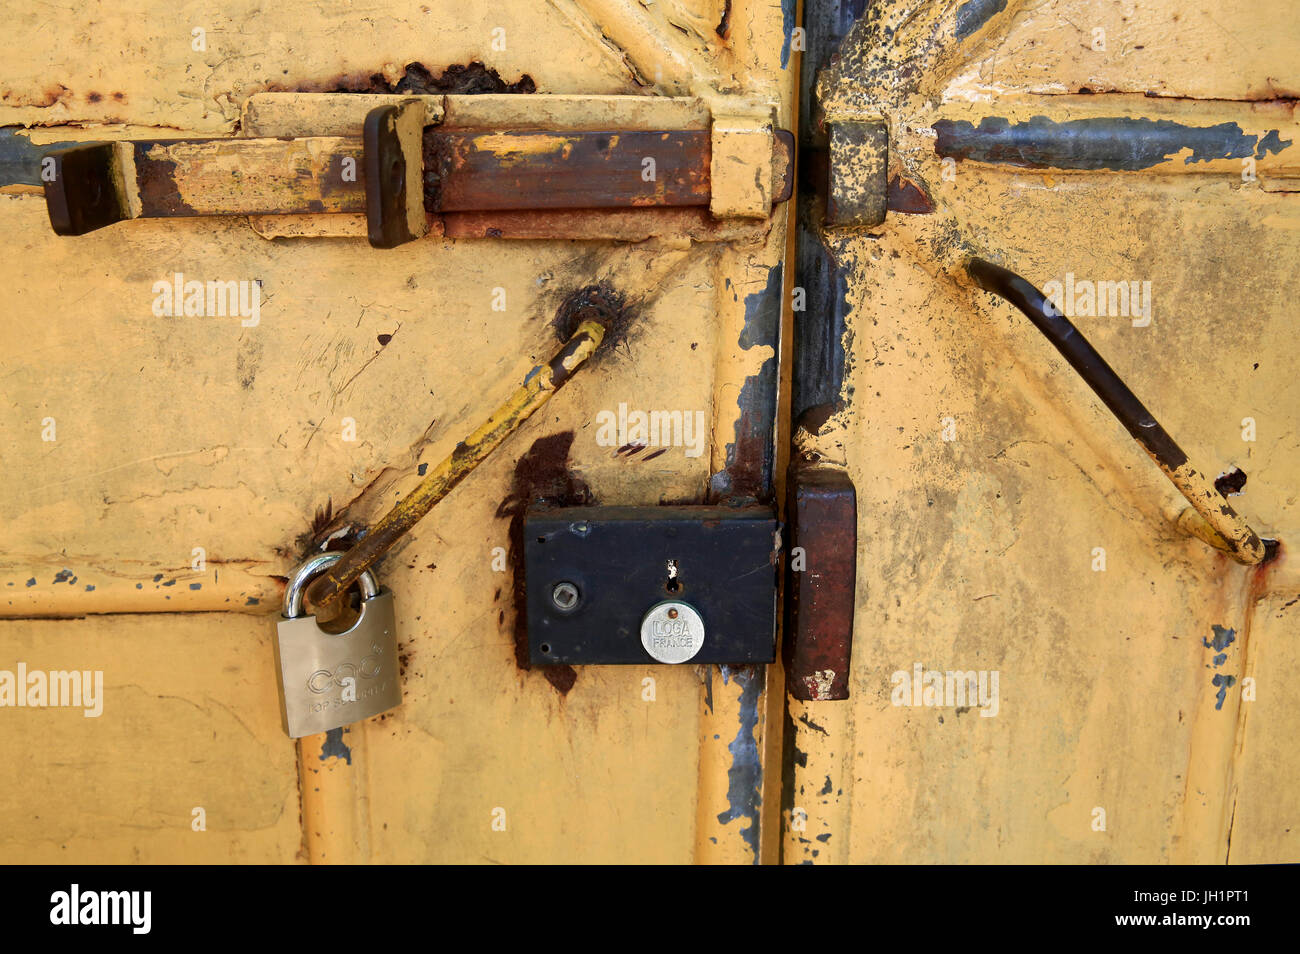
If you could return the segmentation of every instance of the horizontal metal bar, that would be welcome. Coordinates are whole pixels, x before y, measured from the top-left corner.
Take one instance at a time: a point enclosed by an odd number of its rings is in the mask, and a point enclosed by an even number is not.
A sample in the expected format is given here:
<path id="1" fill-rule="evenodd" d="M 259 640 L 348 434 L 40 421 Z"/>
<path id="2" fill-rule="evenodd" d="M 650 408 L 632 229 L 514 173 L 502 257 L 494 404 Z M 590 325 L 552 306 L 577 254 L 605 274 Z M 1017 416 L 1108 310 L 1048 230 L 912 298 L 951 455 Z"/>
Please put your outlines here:
<path id="1" fill-rule="evenodd" d="M 429 212 L 540 209 L 573 209 L 708 205 L 710 196 L 709 131 L 508 131 L 446 132 L 431 128 L 425 132 L 426 207 Z"/>
<path id="2" fill-rule="evenodd" d="M 1075 96 L 1011 97 L 983 104 L 942 107 L 932 124 L 934 152 L 940 157 L 1004 166 L 1072 171 L 1152 172 L 1163 174 L 1210 173 L 1238 178 L 1245 169 L 1260 171 L 1293 169 L 1300 160 L 1300 129 L 1289 108 L 1277 103 L 1230 103 L 1110 94 Z"/>
<path id="3" fill-rule="evenodd" d="M 238 139 L 133 141 L 132 146 L 141 218 L 245 214 L 346 213 L 365 212 L 365 193 L 361 167 L 363 150 L 361 140 L 341 137 L 313 137 L 294 139 Z"/>

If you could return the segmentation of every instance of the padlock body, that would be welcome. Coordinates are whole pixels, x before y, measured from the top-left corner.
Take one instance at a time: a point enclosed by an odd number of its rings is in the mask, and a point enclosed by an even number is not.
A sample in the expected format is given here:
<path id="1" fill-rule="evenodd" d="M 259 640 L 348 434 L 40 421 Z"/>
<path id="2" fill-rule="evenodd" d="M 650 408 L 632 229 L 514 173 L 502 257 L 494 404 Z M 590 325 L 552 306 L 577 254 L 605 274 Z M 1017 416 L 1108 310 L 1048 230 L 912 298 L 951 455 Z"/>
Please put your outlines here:
<path id="1" fill-rule="evenodd" d="M 348 631 L 335 635 L 320 630 L 314 617 L 280 618 L 275 639 L 276 669 L 280 692 L 282 724 L 289 737 L 296 738 L 326 731 L 366 719 L 402 704 L 397 647 L 394 604 L 391 592 L 384 588 L 374 597 L 361 603 L 359 618 Z"/>

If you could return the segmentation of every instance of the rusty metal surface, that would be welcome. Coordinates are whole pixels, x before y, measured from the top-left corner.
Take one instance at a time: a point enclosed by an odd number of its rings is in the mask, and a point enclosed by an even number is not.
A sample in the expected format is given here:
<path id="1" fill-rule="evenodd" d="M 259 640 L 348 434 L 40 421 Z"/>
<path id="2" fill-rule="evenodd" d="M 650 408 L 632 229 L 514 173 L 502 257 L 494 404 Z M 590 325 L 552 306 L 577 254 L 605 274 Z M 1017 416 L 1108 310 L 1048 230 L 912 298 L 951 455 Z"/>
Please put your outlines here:
<path id="1" fill-rule="evenodd" d="M 704 207 L 677 207 L 671 208 L 605 209 L 507 210 L 492 212 L 450 212 L 440 216 L 445 235 L 450 238 L 501 239 L 565 239 L 642 241 L 655 237 L 701 242 L 752 241 L 761 240 L 768 230 L 768 223 L 745 219 L 715 220 Z"/>
<path id="2" fill-rule="evenodd" d="M 503 209 L 568 209 L 637 206 L 684 206 L 709 204 L 709 134 L 697 131 L 496 131 L 450 132 L 432 128 L 425 131 L 426 207 L 432 212 L 475 211 Z"/>
<path id="3" fill-rule="evenodd" d="M 353 162 L 359 173 L 362 159 L 360 141 L 337 137 L 313 137 L 300 139 L 148 140 L 130 142 L 136 173 L 135 179 L 144 217 L 169 217 L 244 214 L 309 213 L 346 213 L 364 211 L 364 185 L 359 174 L 351 180 L 343 174 L 344 162 Z"/>
<path id="4" fill-rule="evenodd" d="M 301 238 L 267 241 L 239 216 L 148 219 L 72 241 L 53 237 L 40 195 L 6 192 L 2 210 L 25 252 L 0 264 L 22 310 L 49 316 L 40 327 L 5 326 L 5 459 L 12 491 L 0 498 L 6 604 L 27 615 L 233 608 L 268 613 L 281 577 L 301 553 L 373 524 L 556 347 L 552 320 L 561 301 L 595 283 L 617 289 L 637 316 L 555 400 L 521 427 L 518 454 L 492 454 L 461 484 L 455 507 L 435 507 L 377 569 L 396 599 L 406 703 L 389 715 L 292 747 L 279 738 L 267 620 L 219 612 L 5 621 L 29 662 L 106 667 L 106 711 L 99 729 L 32 718 L 4 737 L 4 758 L 51 782 L 34 790 L 48 814 L 18 792 L 0 802 L 0 857 L 105 861 L 540 861 L 753 862 L 776 859 L 780 671 L 679 667 L 652 674 L 638 667 L 532 670 L 515 656 L 514 513 L 532 494 L 591 498 L 602 505 L 703 502 L 732 488 L 761 493 L 777 420 L 786 211 L 744 222 L 713 222 L 702 207 L 604 210 L 630 236 L 642 211 L 690 222 L 691 231 L 618 241 L 470 242 L 438 235 L 394 250 L 371 250 L 358 212 L 279 217 Z M 0 119 L 36 146 L 87 140 L 360 135 L 369 92 L 349 93 L 361 113 L 273 89 L 447 90 L 443 129 L 710 130 L 710 104 L 741 95 L 788 128 L 796 64 L 782 9 L 767 3 L 733 0 L 721 34 L 722 0 L 678 0 L 648 8 L 615 0 L 517 6 L 401 0 L 373 19 L 328 4 L 304 18 L 299 10 L 231 0 L 209 26 L 207 51 L 190 48 L 191 17 L 180 7 L 150 7 L 161 42 L 140 53 L 139 12 L 104 8 L 92 30 L 38 8 L 18 10 L 7 42 Z M 703 447 L 620 453 L 596 440 L 596 416 L 621 404 L 702 413 Z M 261 290 L 261 320 L 153 311 L 155 282 L 242 282 Z M 96 760 L 89 737 L 108 738 L 128 759 Z M 191 831 L 189 809 L 206 805 L 210 831 Z M 58 418 L 58 442 L 40 441 L 42 417 Z M 156 727 L 146 747 L 122 728 Z M 80 50 L 75 62 L 49 57 L 55 46 Z M 510 42 L 492 49 L 493 30 L 504 22 Z M 196 651 L 158 654 L 169 638 Z"/>
<path id="5" fill-rule="evenodd" d="M 826 200 L 826 221 L 828 226 L 871 227 L 884 223 L 888 202 L 888 124 L 882 120 L 862 122 L 838 121 L 829 125 L 829 173 Z"/>
<path id="6" fill-rule="evenodd" d="M 807 702 L 849 699 L 853 638 L 854 607 L 857 587 L 857 522 L 856 493 L 851 479 L 845 470 L 799 461 L 792 465 L 788 488 L 787 521 L 791 530 L 787 555 L 787 626 L 784 639 L 787 692 L 795 699 Z"/>
<path id="7" fill-rule="evenodd" d="M 422 150 L 398 145 L 415 133 L 365 128 L 360 137 L 346 135 L 200 140 L 138 140 L 54 150 L 67 163 L 95 148 L 101 178 L 125 178 L 119 203 L 125 210 L 95 227 L 132 217 L 154 218 L 225 215 L 284 216 L 376 214 L 387 202 L 407 239 L 424 234 L 439 219 L 423 217 L 413 204 L 418 198 L 429 215 L 546 210 L 570 214 L 593 210 L 678 209 L 713 206 L 714 216 L 622 217 L 630 225 L 575 230 L 585 237 L 670 234 L 675 227 L 687 230 L 683 238 L 709 234 L 758 235 L 758 230 L 724 224 L 734 216 L 767 219 L 773 204 L 787 201 L 793 189 L 793 137 L 769 129 L 741 156 L 736 187 L 711 176 L 711 142 L 720 132 L 700 130 L 443 130 L 431 125 L 423 131 Z M 265 128 L 296 128 L 311 121 L 298 118 L 299 103 L 270 100 L 252 109 L 251 118 Z M 326 96 L 319 127 L 335 132 L 354 133 L 353 111 Z M 60 178 L 47 186 L 52 217 L 60 223 L 67 218 L 68 193 Z M 442 117 L 443 106 L 412 98 L 403 108 L 412 128 L 419 116 Z M 556 219 L 560 234 L 543 230 L 536 216 L 528 229 L 513 229 L 515 236 L 566 237 L 563 215 Z M 395 205 L 396 190 L 405 195 L 408 178 L 424 183 L 422 189 Z M 743 194 L 743 204 L 732 207 L 718 192 Z M 498 237 L 472 228 L 457 231 L 461 237 Z M 322 235 L 351 233 L 332 230 L 329 220 L 321 220 Z M 373 109 L 395 111 L 390 98 Z M 84 206 L 92 197 L 76 193 L 76 203 Z M 396 165 L 391 158 L 403 152 L 412 153 Z M 79 173 L 68 178 L 68 186 L 86 178 Z M 400 245 L 392 236 L 376 247 Z M 385 97 L 357 96 L 368 103 Z"/>
<path id="8" fill-rule="evenodd" d="M 857 635 L 850 703 L 790 702 L 785 860 L 809 862 L 1152 862 L 1295 861 L 1298 842 L 1280 821 L 1296 769 L 1279 737 L 1295 713 L 1257 690 L 1289 656 L 1277 639 L 1300 591 L 1287 567 L 1287 538 L 1296 532 L 1294 441 L 1287 436 L 1299 405 L 1286 300 L 1297 243 L 1296 209 L 1279 186 L 1291 176 L 1299 30 L 1286 4 L 1270 3 L 1247 23 L 1221 5 L 1054 3 L 928 4 L 870 3 L 816 83 L 826 123 L 881 115 L 889 122 L 889 178 L 925 194 L 932 209 L 905 216 L 893 201 L 885 222 L 869 232 L 820 231 L 822 287 L 844 324 L 811 329 L 830 388 L 809 377 L 799 447 L 847 468 L 859 493 Z M 1026 362 L 1039 334 L 1006 304 L 975 293 L 963 265 L 972 257 L 1016 263 L 1018 271 L 1059 282 L 1150 281 L 1155 311 L 1078 311 L 1072 322 L 1143 394 L 1192 459 L 1221 461 L 1251 474 L 1231 508 L 1280 546 L 1278 559 L 1247 567 L 1191 538 L 1181 491 L 1134 454 L 1131 440 L 1056 352 Z M 947 691 L 974 672 L 989 690 L 973 704 Z"/>
<path id="9" fill-rule="evenodd" d="M 113 143 L 94 143 L 85 145 L 69 146 L 50 151 L 45 157 L 53 163 L 53 175 L 44 187 L 50 223 L 56 234 L 70 236 L 82 235 L 129 217 L 128 203 L 122 193 L 118 150 Z"/>
<path id="10" fill-rule="evenodd" d="M 423 197 L 422 135 L 427 114 L 424 104 L 417 99 L 400 104 L 378 106 L 368 113 L 363 128 L 363 155 L 368 239 L 374 248 L 392 248 L 426 234 L 429 228 Z"/>

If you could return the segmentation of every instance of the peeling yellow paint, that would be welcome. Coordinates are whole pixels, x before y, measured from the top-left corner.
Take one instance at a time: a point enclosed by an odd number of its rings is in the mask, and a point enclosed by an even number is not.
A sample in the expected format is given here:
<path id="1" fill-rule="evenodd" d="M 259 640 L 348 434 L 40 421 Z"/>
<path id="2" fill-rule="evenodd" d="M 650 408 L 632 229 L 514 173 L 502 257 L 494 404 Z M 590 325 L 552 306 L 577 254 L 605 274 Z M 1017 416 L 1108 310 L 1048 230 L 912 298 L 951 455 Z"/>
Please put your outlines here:
<path id="1" fill-rule="evenodd" d="M 785 250 L 784 211 L 697 244 L 690 232 L 636 243 L 426 239 L 389 251 L 369 248 L 360 214 L 269 217 L 242 219 L 141 220 L 71 240 L 53 237 L 39 194 L 0 194 L 0 214 L 26 253 L 0 261 L 0 277 L 41 320 L 0 326 L 8 406 L 0 412 L 8 491 L 0 497 L 0 530 L 7 542 L 0 595 L 38 577 L 17 613 L 117 613 L 78 620 L 0 620 L 0 630 L 37 665 L 103 665 L 109 689 L 102 729 L 150 726 L 150 746 L 121 737 L 131 758 L 98 759 L 80 724 L 5 733 L 8 758 L 50 782 L 0 807 L 5 859 L 113 861 L 670 862 L 772 858 L 777 830 L 765 814 L 748 842 L 745 821 L 720 822 L 733 758 L 701 714 L 701 681 L 690 668 L 584 667 L 563 696 L 540 672 L 516 665 L 511 571 L 498 571 L 495 549 L 511 547 L 505 505 L 520 457 L 537 439 L 572 433 L 567 469 L 603 504 L 707 499 L 713 467 L 736 431 L 736 390 L 775 350 L 739 348 L 744 302 L 718 303 L 727 279 L 752 295 Z M 208 23 L 208 50 L 191 50 L 188 13 L 159 10 L 154 29 L 178 39 L 139 55 L 134 18 L 109 11 L 89 33 L 28 10 L 1 44 L 10 94 L 0 106 L 0 123 L 36 125 L 33 141 L 356 135 L 372 101 L 266 91 L 274 88 L 326 89 L 418 61 L 433 69 L 480 60 L 510 82 L 527 73 L 547 98 L 508 95 L 424 97 L 427 120 L 450 128 L 709 129 L 712 102 L 740 95 L 788 119 L 796 74 L 780 67 L 782 11 L 769 3 L 732 2 L 730 41 L 707 36 L 721 9 L 677 2 L 671 14 L 629 3 L 584 0 L 513 11 L 505 50 L 490 49 L 499 10 L 439 2 L 398 4 L 374 25 L 328 9 L 310 17 L 236 2 Z M 352 757 L 321 756 L 325 740 L 304 740 L 299 754 L 279 728 L 270 642 L 280 579 L 300 559 L 315 524 L 367 525 L 419 482 L 418 466 L 435 463 L 555 345 L 554 312 L 571 291 L 603 280 L 624 296 L 631 316 L 626 333 L 519 429 L 513 450 L 492 455 L 377 570 L 396 598 L 406 703 L 396 711 L 352 727 L 341 739 Z M 596 443 L 594 415 L 621 403 L 705 410 L 716 430 L 700 458 L 673 447 L 647 464 Z M 180 272 L 190 280 L 261 280 L 261 319 L 154 316 L 152 284 Z M 754 702 L 763 791 L 777 783 L 779 684 Z M 164 615 L 184 587 L 183 609 L 217 610 L 241 596 L 261 601 L 240 611 Z M 79 49 L 78 59 L 52 72 L 44 61 L 53 46 Z M 76 599 L 50 581 L 66 566 L 78 578 Z M 195 546 L 205 550 L 213 585 L 189 566 Z M 190 831 L 190 809 L 207 806 L 209 832 Z M 41 440 L 43 418 L 57 420 L 57 441 Z M 68 783 L 63 762 L 78 764 L 78 784 Z M 41 34 L 44 50 L 11 38 Z"/>

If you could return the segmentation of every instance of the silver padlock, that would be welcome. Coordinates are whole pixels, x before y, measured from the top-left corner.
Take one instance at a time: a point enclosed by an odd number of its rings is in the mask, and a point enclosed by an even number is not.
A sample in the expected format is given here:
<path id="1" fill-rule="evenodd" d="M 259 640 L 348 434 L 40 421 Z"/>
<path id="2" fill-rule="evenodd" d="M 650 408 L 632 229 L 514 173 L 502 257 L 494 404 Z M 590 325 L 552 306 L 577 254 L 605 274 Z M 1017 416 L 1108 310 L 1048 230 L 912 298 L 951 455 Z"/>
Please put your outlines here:
<path id="1" fill-rule="evenodd" d="M 402 704 L 399 674 L 394 605 L 391 591 L 379 587 L 368 569 L 359 579 L 362 598 L 359 617 L 349 629 L 336 635 L 321 630 L 314 616 L 302 616 L 304 591 L 312 579 L 342 556 L 339 552 L 325 552 L 308 559 L 293 572 L 286 587 L 282 620 L 278 624 L 275 642 L 276 669 L 280 693 L 282 725 L 291 739 L 323 732 L 377 715 Z"/>

